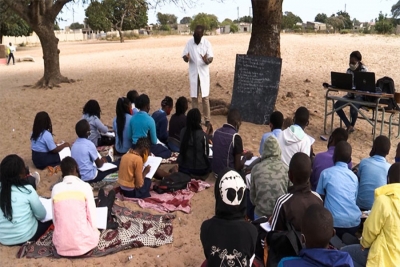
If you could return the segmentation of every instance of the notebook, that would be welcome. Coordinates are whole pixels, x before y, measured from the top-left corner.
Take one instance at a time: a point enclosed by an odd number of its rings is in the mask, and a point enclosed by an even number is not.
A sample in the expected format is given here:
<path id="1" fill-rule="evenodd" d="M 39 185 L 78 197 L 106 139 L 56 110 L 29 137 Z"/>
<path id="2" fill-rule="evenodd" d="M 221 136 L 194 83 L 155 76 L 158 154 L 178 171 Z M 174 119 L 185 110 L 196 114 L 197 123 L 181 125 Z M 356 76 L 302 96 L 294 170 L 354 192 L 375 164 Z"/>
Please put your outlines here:
<path id="1" fill-rule="evenodd" d="M 356 90 L 370 92 L 376 92 L 375 73 L 371 72 L 355 72 L 354 75 L 354 85 L 355 83 Z"/>
<path id="2" fill-rule="evenodd" d="M 160 157 L 149 156 L 146 162 L 143 167 L 144 168 L 149 165 L 151 166 L 150 169 L 149 173 L 146 176 L 146 178 L 151 179 L 153 178 L 156 172 L 162 161 L 162 158 Z"/>
<path id="3" fill-rule="evenodd" d="M 349 90 L 353 88 L 353 78 L 351 74 L 335 72 L 331 72 L 331 83 L 332 87 L 342 89 L 347 89 Z"/>

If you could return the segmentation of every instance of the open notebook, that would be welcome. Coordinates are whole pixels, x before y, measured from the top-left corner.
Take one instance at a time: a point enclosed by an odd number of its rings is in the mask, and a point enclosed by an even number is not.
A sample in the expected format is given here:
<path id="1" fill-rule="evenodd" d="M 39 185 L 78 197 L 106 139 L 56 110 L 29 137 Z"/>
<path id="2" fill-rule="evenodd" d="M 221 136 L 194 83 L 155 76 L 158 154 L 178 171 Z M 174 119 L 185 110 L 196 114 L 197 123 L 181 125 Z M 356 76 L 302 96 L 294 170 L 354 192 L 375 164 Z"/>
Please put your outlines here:
<path id="1" fill-rule="evenodd" d="M 162 158 L 160 157 L 149 156 L 147 161 L 146 162 L 143 167 L 143 170 L 146 166 L 151 165 L 149 173 L 146 176 L 146 178 L 152 179 L 154 176 L 156 172 L 162 161 Z"/>
<path id="2" fill-rule="evenodd" d="M 107 223 L 107 214 L 108 208 L 106 207 L 97 207 L 96 210 L 96 225 L 98 229 L 106 229 Z M 46 210 L 46 217 L 41 221 L 44 222 L 49 221 L 53 219 L 52 205 L 52 201 L 53 200 L 40 197 L 39 198 L 39 199 L 45 208 Z"/>

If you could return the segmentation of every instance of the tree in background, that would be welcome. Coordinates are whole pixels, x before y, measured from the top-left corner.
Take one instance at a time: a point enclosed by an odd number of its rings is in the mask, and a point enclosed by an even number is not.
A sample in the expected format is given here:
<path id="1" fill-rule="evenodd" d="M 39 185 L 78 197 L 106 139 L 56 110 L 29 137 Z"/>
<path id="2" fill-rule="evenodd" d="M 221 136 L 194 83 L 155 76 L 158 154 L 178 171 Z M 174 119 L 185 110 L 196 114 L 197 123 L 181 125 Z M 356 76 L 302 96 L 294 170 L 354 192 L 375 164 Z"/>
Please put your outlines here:
<path id="1" fill-rule="evenodd" d="M 400 0 L 397 3 L 392 6 L 391 11 L 393 18 L 399 18 L 400 16 Z"/>
<path id="2" fill-rule="evenodd" d="M 253 13 L 252 28 L 251 37 L 247 54 L 252 55 L 259 55 L 275 57 L 280 57 L 280 34 L 282 18 L 282 6 L 283 0 L 265 0 L 261 1 L 257 0 L 251 0 Z"/>
<path id="3" fill-rule="evenodd" d="M 190 17 L 185 17 L 180 20 L 180 24 L 190 24 L 192 20 L 192 18 Z"/>
<path id="4" fill-rule="evenodd" d="M 326 23 L 328 18 L 326 14 L 324 13 L 318 13 L 315 18 L 314 20 L 315 22 Z"/>
<path id="5" fill-rule="evenodd" d="M 222 21 L 220 25 L 224 27 L 228 25 L 230 26 L 230 32 L 235 33 L 239 31 L 238 27 L 231 19 L 227 18 L 223 21 Z"/>
<path id="6" fill-rule="evenodd" d="M 86 10 L 87 22 L 90 27 L 94 30 L 108 31 L 111 27 L 118 31 L 120 36 L 120 43 L 124 42 L 123 30 L 131 30 L 137 28 L 144 27 L 147 23 L 147 4 L 145 0 L 103 0 L 102 2 L 92 1 Z"/>
<path id="7" fill-rule="evenodd" d="M 0 1 L 0 43 L 2 43 L 3 36 L 28 36 L 32 31 L 28 24 L 22 19 L 12 10 L 11 10 L 5 2 Z"/>
<path id="8" fill-rule="evenodd" d="M 252 23 L 252 19 L 254 19 L 250 16 L 242 16 L 244 17 L 240 17 L 239 20 L 236 19 L 232 22 L 237 23 Z"/>
<path id="9" fill-rule="evenodd" d="M 326 24 L 330 25 L 333 29 L 335 33 L 337 29 L 338 30 L 344 29 L 345 25 L 345 21 L 344 17 L 340 16 L 337 16 L 333 15 L 327 19 Z"/>
<path id="10" fill-rule="evenodd" d="M 338 11 L 336 15 L 339 17 L 343 17 L 344 27 L 344 29 L 352 29 L 353 23 L 352 25 L 352 21 L 349 14 L 346 12 L 342 11 Z"/>
<path id="11" fill-rule="evenodd" d="M 384 15 L 381 10 L 377 19 L 375 19 L 375 29 L 377 33 L 382 34 L 389 34 L 393 32 L 393 24 L 391 19 L 388 19 L 386 14 Z"/>
<path id="12" fill-rule="evenodd" d="M 84 24 L 83 24 L 77 22 L 73 23 L 68 27 L 73 30 L 82 29 L 84 28 Z"/>
<path id="13" fill-rule="evenodd" d="M 177 22 L 177 16 L 176 16 L 173 14 L 165 14 L 158 12 L 157 14 L 157 18 L 158 22 L 162 25 L 169 25 L 176 24 Z"/>
<path id="14" fill-rule="evenodd" d="M 218 19 L 215 15 L 203 13 L 200 13 L 195 16 L 190 24 L 190 28 L 193 32 L 197 25 L 202 25 L 205 27 L 205 31 L 211 31 L 217 29 L 219 24 Z"/>
<path id="15" fill-rule="evenodd" d="M 302 19 L 298 16 L 294 14 L 291 12 L 285 12 L 283 16 L 282 17 L 282 23 L 281 28 L 284 29 L 294 29 L 296 25 L 297 22 L 302 23 Z"/>
<path id="16" fill-rule="evenodd" d="M 112 27 L 112 23 L 109 21 L 108 16 L 108 11 L 105 7 L 104 9 L 103 3 L 95 1 L 92 1 L 85 11 L 86 21 L 90 28 L 95 31 L 110 31 Z"/>
<path id="17" fill-rule="evenodd" d="M 54 30 L 56 31 L 60 31 L 61 30 L 57 22 L 55 22 L 54 25 Z"/>

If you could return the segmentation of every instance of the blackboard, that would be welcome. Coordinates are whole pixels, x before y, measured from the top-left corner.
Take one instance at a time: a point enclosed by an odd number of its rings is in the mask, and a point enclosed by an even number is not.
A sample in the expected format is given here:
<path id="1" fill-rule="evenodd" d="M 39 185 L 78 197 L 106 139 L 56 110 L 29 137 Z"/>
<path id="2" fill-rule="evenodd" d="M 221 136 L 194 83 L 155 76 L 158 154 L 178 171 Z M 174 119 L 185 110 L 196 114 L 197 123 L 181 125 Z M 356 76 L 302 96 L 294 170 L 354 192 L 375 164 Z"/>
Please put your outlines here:
<path id="1" fill-rule="evenodd" d="M 243 121 L 245 121 L 257 124 L 269 124 L 269 118 L 274 109 L 278 93 L 281 73 L 282 59 L 273 57 L 258 56 L 250 55 L 242 55 L 238 54 L 236 57 L 236 62 L 234 80 L 233 91 L 231 103 L 231 107 L 239 110 Z"/>

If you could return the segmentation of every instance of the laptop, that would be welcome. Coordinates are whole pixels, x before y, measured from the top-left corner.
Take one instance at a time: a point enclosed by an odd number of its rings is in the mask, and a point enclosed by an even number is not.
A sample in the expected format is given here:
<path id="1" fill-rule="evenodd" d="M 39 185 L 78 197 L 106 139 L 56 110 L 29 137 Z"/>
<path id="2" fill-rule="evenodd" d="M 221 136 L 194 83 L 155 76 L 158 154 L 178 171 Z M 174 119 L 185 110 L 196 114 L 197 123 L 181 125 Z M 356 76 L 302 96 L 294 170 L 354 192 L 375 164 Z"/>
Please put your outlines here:
<path id="1" fill-rule="evenodd" d="M 355 72 L 354 75 L 354 85 L 355 83 L 356 90 L 370 92 L 376 92 L 375 73 L 371 72 Z"/>
<path id="2" fill-rule="evenodd" d="M 335 72 L 331 72 L 331 84 L 333 88 L 346 89 L 350 90 L 353 86 L 353 79 L 351 74 Z"/>

